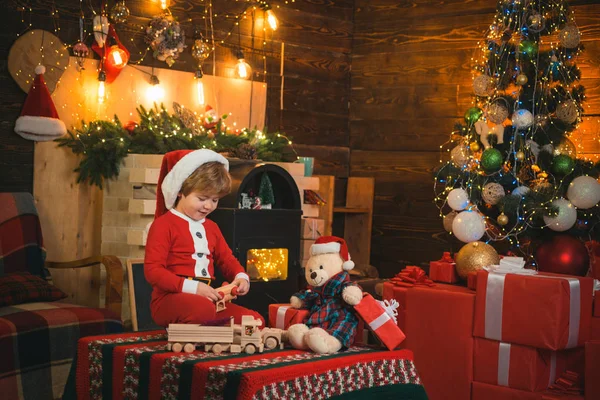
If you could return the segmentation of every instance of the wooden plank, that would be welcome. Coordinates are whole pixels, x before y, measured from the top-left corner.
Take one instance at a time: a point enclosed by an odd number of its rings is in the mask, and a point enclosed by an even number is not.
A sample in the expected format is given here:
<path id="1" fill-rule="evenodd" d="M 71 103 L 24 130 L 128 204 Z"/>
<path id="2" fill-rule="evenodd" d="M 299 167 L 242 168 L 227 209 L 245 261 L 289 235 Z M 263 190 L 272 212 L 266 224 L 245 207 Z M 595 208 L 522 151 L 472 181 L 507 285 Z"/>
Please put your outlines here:
<path id="1" fill-rule="evenodd" d="M 337 177 L 347 177 L 349 174 L 349 165 L 350 151 L 348 147 L 309 145 L 299 144 L 295 143 L 294 148 L 298 155 L 298 156 L 313 157 L 315 158 L 314 175 L 331 175 Z"/>
<path id="2" fill-rule="evenodd" d="M 353 261 L 358 265 L 366 265 L 370 264 L 371 240 L 373 210 L 374 184 L 374 178 L 369 178 L 349 177 L 346 198 L 346 209 L 361 209 L 367 211 L 357 214 L 351 213 L 345 215 L 344 230 L 344 237 L 347 242 Z"/>
<path id="3" fill-rule="evenodd" d="M 159 168 L 134 168 L 130 170 L 129 178 L 129 182 L 137 183 L 157 184 L 159 176 L 160 170 Z"/>
<path id="4" fill-rule="evenodd" d="M 320 183 L 318 193 L 322 196 L 326 203 L 326 204 L 320 207 L 319 212 L 319 216 L 324 222 L 324 227 L 323 236 L 328 236 L 332 235 L 332 226 L 334 202 L 334 193 L 335 177 L 330 175 L 320 175 L 318 176 Z"/>
<path id="5" fill-rule="evenodd" d="M 290 137 L 295 144 L 330 146 L 348 146 L 347 118 L 333 115 L 320 114 L 313 112 L 299 111 L 275 108 L 270 106 L 267 110 L 267 116 L 269 131 L 276 131 L 285 132 L 286 136 Z"/>

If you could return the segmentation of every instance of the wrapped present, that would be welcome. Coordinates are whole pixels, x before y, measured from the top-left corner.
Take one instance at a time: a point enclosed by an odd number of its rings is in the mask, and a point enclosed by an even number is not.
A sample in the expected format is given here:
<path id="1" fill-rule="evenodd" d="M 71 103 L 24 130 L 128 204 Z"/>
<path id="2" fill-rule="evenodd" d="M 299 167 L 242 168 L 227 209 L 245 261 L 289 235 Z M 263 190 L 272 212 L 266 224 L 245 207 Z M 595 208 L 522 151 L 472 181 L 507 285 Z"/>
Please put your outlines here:
<path id="1" fill-rule="evenodd" d="M 585 343 L 585 400 L 595 400 L 600 399 L 600 340 L 593 340 Z"/>
<path id="2" fill-rule="evenodd" d="M 414 266 L 408 266 L 388 281 L 393 284 L 399 286 L 408 287 L 412 287 L 420 285 L 423 286 L 431 286 L 435 285 L 431 279 L 430 280 L 424 270 L 418 267 Z"/>
<path id="3" fill-rule="evenodd" d="M 555 393 L 549 391 L 541 392 L 529 392 L 501 386 L 487 384 L 479 382 L 473 382 L 471 400 L 584 400 L 582 395 L 575 393 L 571 394 Z"/>
<path id="4" fill-rule="evenodd" d="M 593 340 L 600 340 L 600 317 L 592 317 L 591 322 L 591 332 L 590 339 Z"/>
<path id="5" fill-rule="evenodd" d="M 288 329 L 291 324 L 304 323 L 308 316 L 310 311 L 303 309 L 298 309 L 292 308 L 290 304 L 269 304 L 269 326 L 275 328 L 284 329 Z"/>
<path id="6" fill-rule="evenodd" d="M 550 387 L 566 369 L 567 350 L 559 352 L 500 342 L 486 339 L 476 338 L 474 342 L 474 381 L 513 388 L 528 391 L 543 391 Z"/>
<path id="7" fill-rule="evenodd" d="M 482 270 L 478 272 L 476 294 L 474 336 L 510 343 L 552 350 L 566 349 L 581 346 L 589 339 L 592 311 L 592 294 L 593 280 L 589 278 L 574 277 L 554 274 L 538 274 L 534 271 L 524 270 L 521 274 Z"/>
<path id="8" fill-rule="evenodd" d="M 590 241 L 585 243 L 590 255 L 590 276 L 596 279 L 600 279 L 600 242 L 594 241 Z"/>
<path id="9" fill-rule="evenodd" d="M 458 282 L 459 278 L 456 271 L 456 265 L 450 253 L 451 252 L 444 252 L 442 258 L 439 260 L 430 262 L 430 268 L 429 273 L 430 279 L 436 282 L 453 283 Z"/>
<path id="10" fill-rule="evenodd" d="M 473 324 L 475 293 L 465 287 L 446 284 L 437 284 L 433 286 L 421 286 L 405 287 L 386 282 L 383 287 L 383 298 L 387 300 L 398 300 L 398 322 L 406 335 L 406 339 L 401 346 L 412 350 L 430 399 L 470 399 L 473 370 Z"/>
<path id="11" fill-rule="evenodd" d="M 595 286 L 594 297 L 593 316 L 596 317 L 600 317 L 600 283 L 599 279 L 594 281 Z"/>
<path id="12" fill-rule="evenodd" d="M 377 301 L 369 294 L 364 294 L 363 299 L 354 307 L 356 311 L 377 337 L 389 350 L 395 349 L 403 342 L 406 337 L 397 324 L 396 317 L 397 313 L 396 309 L 398 306 L 397 302 L 391 301 Z"/>
<path id="13" fill-rule="evenodd" d="M 477 282 L 477 271 L 472 271 L 474 272 L 469 272 L 467 275 L 467 287 L 472 290 L 476 290 Z"/>
<path id="14" fill-rule="evenodd" d="M 308 239 L 315 240 L 324 234 L 324 229 L 325 223 L 324 219 L 314 218 L 301 218 L 301 239 Z"/>

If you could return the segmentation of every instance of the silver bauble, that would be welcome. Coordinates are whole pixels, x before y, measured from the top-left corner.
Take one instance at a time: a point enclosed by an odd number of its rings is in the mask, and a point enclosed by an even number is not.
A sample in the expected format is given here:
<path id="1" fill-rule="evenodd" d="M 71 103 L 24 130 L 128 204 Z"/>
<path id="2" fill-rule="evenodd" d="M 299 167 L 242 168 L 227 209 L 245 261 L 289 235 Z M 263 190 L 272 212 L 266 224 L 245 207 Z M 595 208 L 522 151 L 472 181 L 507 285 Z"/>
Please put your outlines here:
<path id="1" fill-rule="evenodd" d="M 202 39 L 195 39 L 194 44 L 191 49 L 191 53 L 192 57 L 196 59 L 200 65 L 209 57 L 210 53 L 210 46 Z"/>
<path id="2" fill-rule="evenodd" d="M 110 11 L 109 17 L 112 22 L 117 24 L 126 22 L 126 21 L 130 15 L 130 11 L 125 4 L 125 0 L 117 2 Z"/>
<path id="3" fill-rule="evenodd" d="M 600 200 L 600 184 L 595 178 L 588 176 L 579 176 L 572 181 L 569 185 L 567 193 L 567 196 L 570 202 L 575 206 L 581 209 L 588 209 L 594 207 Z"/>
<path id="4" fill-rule="evenodd" d="M 451 158 L 456 167 L 463 169 L 467 166 L 469 159 L 469 154 L 468 147 L 464 144 L 460 144 L 451 150 Z"/>
<path id="5" fill-rule="evenodd" d="M 512 121 L 513 126 L 518 129 L 525 129 L 533 125 L 534 119 L 533 114 L 529 110 L 523 109 L 519 109 L 513 114 Z"/>
<path id="6" fill-rule="evenodd" d="M 483 201 L 490 205 L 496 205 L 505 195 L 505 191 L 502 185 L 494 182 L 492 182 L 485 184 L 481 193 Z"/>
<path id="7" fill-rule="evenodd" d="M 536 33 L 541 32 L 545 27 L 545 18 L 540 14 L 536 12 L 533 12 L 528 16 L 527 21 L 527 26 L 530 31 Z"/>
<path id="8" fill-rule="evenodd" d="M 552 206 L 558 207 L 558 215 L 550 217 L 551 216 L 543 216 L 544 221 L 549 228 L 554 231 L 561 232 L 565 231 L 569 229 L 575 224 L 577 217 L 577 212 L 576 208 L 570 201 L 563 198 L 552 201 Z"/>

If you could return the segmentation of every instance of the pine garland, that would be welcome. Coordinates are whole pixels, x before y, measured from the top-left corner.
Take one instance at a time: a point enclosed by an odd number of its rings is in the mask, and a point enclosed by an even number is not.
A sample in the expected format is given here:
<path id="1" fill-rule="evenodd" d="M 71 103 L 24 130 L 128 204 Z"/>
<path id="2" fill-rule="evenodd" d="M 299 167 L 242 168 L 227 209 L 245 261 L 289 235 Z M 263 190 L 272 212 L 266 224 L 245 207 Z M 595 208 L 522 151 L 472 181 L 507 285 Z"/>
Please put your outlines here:
<path id="1" fill-rule="evenodd" d="M 210 116 L 204 119 L 207 128 L 202 125 L 204 116 L 192 119 L 189 112 L 170 114 L 162 104 L 148 110 L 141 106 L 137 108 L 139 123 L 124 128 L 116 115 L 113 121 L 98 120 L 87 123 L 82 120 L 82 126 L 68 131 L 68 135 L 56 140 L 59 147 L 68 147 L 76 154 L 82 156 L 79 165 L 74 171 L 78 173 L 77 183 L 85 182 L 103 188 L 104 181 L 117 178 L 125 158 L 129 154 L 163 154 L 175 150 L 208 148 L 228 157 L 250 159 L 259 159 L 265 161 L 295 161 L 295 153 L 288 138 L 279 132 L 270 133 L 256 128 L 237 130 L 233 130 L 225 124 L 227 115 L 221 116 L 216 124 Z"/>

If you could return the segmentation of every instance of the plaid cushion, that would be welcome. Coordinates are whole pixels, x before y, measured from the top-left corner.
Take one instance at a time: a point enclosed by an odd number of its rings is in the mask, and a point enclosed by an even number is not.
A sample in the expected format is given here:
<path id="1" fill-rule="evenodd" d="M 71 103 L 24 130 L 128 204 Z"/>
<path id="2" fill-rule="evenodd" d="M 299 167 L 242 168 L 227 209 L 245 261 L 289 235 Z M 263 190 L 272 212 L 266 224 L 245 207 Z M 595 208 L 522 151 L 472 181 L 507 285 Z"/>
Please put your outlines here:
<path id="1" fill-rule="evenodd" d="M 39 302 L 60 300 L 68 296 L 65 293 L 56 287 L 39 277 L 26 272 L 19 272 L 15 273 L 11 273 L 0 276 L 0 306 L 6 306 L 15 305 L 32 302 Z"/>
<path id="2" fill-rule="evenodd" d="M 43 245 L 41 226 L 32 195 L 28 193 L 0 193 L 0 275 L 11 272 L 28 272 L 43 277 L 47 276 L 44 268 L 45 252 Z"/>

